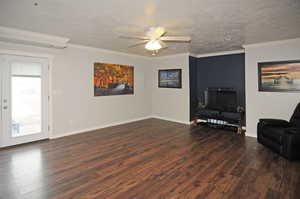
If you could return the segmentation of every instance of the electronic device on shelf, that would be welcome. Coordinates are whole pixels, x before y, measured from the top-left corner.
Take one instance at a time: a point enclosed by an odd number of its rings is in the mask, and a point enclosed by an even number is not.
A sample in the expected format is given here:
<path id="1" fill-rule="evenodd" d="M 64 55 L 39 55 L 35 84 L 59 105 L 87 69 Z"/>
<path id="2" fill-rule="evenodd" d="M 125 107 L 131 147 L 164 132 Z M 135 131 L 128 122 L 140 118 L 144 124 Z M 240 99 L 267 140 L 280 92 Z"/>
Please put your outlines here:
<path id="1" fill-rule="evenodd" d="M 214 110 L 222 111 L 235 112 L 237 111 L 237 92 L 235 89 L 231 88 L 207 88 L 204 95 L 205 95 L 205 104 L 207 109 Z"/>
<path id="2" fill-rule="evenodd" d="M 232 88 L 207 88 L 204 94 L 204 100 L 200 101 L 198 109 L 196 113 L 196 117 L 194 121 L 195 124 L 198 124 L 198 120 L 201 122 L 213 127 L 224 127 L 228 126 L 237 128 L 238 132 L 241 132 L 243 116 L 244 112 L 243 111 L 244 109 L 238 105 L 237 91 Z"/>

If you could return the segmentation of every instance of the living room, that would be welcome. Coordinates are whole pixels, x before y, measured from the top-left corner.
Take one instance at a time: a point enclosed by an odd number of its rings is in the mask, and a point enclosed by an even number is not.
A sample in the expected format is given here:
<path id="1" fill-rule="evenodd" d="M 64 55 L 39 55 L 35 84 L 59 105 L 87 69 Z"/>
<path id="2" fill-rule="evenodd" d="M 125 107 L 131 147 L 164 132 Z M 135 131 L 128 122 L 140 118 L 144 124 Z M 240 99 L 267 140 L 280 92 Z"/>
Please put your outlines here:
<path id="1" fill-rule="evenodd" d="M 297 198 L 300 193 L 299 154 L 300 136 L 298 104 L 300 97 L 298 84 L 300 67 L 300 2 L 296 0 L 282 2 L 274 0 L 244 2 L 233 0 L 224 2 L 212 1 L 184 1 L 160 2 L 152 0 L 130 1 L 115 0 L 82 2 L 49 0 L 31 1 L 3 0 L 0 4 L 0 95 L 1 99 L 0 146 L 0 198 L 10 199 L 21 198 L 191 198 Z M 224 112 L 234 113 L 239 116 L 233 121 L 228 119 Z M 231 93 L 230 98 L 221 98 L 213 102 L 222 93 Z M 201 111 L 210 109 L 214 112 L 206 118 Z M 275 85 L 270 86 L 270 78 Z"/>

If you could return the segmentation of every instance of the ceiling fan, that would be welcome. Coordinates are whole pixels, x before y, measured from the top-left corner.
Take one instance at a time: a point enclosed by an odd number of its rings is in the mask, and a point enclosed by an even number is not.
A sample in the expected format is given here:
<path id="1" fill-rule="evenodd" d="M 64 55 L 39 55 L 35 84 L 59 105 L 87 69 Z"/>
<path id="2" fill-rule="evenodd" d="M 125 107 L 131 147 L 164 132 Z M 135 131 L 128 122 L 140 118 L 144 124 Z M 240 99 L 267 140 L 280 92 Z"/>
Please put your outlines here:
<path id="1" fill-rule="evenodd" d="M 145 44 L 145 49 L 146 49 L 153 52 L 152 55 L 156 55 L 160 49 L 163 49 L 168 47 L 166 43 L 164 42 L 182 42 L 187 43 L 191 41 L 191 38 L 188 36 L 165 36 L 166 32 L 165 28 L 161 27 L 150 27 L 146 32 L 146 36 L 120 36 L 120 38 L 128 39 L 132 39 L 143 40 L 142 42 L 129 46 L 130 47 L 134 47 Z"/>

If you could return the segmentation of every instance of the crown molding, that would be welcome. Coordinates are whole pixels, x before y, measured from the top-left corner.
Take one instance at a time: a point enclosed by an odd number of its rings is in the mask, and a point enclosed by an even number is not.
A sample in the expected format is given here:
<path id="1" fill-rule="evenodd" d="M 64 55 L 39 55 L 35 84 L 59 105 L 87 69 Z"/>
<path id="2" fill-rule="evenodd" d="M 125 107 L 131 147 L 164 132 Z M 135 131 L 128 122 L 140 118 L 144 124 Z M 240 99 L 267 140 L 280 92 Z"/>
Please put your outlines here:
<path id="1" fill-rule="evenodd" d="M 189 53 L 175 53 L 177 54 L 164 55 L 160 56 L 156 56 L 150 57 L 153 59 L 158 59 L 169 58 L 181 56 L 188 56 L 191 54 Z"/>
<path id="2" fill-rule="evenodd" d="M 198 58 L 207 57 L 216 56 L 227 55 L 236 54 L 240 54 L 245 53 L 245 50 L 243 49 L 239 49 L 241 50 L 224 51 L 217 52 L 213 53 L 199 54 L 190 53 L 190 57 L 191 56 Z"/>
<path id="3" fill-rule="evenodd" d="M 79 44 L 69 43 L 67 47 L 79 49 L 86 50 L 90 50 L 90 51 L 106 53 L 117 54 L 127 56 L 134 57 L 145 58 L 147 59 L 151 58 L 151 57 L 140 55 L 128 53 L 117 51 L 110 50 L 101 48 L 94 47 L 82 45 Z"/>
<path id="4" fill-rule="evenodd" d="M 30 57 L 36 57 L 53 59 L 57 53 L 61 51 L 62 50 L 57 49 L 53 49 L 45 51 L 44 48 L 38 47 L 32 47 L 28 48 L 28 46 L 21 44 L 14 44 L 0 41 L 0 54 L 13 55 L 20 55 Z"/>
<path id="5" fill-rule="evenodd" d="M 197 54 L 193 53 L 189 53 L 189 56 L 195 57 L 199 56 Z"/>
<path id="6" fill-rule="evenodd" d="M 278 45 L 286 43 L 291 43 L 300 42 L 300 38 L 295 38 L 291 39 L 281 40 L 273 41 L 258 43 L 249 44 L 245 44 L 244 43 L 243 48 L 247 49 L 245 48 L 259 47 L 269 45 Z"/>
<path id="7" fill-rule="evenodd" d="M 155 56 L 141 55 L 130 53 L 123 52 L 121 51 L 117 51 L 106 49 L 95 47 L 83 45 L 79 44 L 69 43 L 67 47 L 79 49 L 86 50 L 94 51 L 99 52 L 111 53 L 116 54 L 120 54 L 126 56 L 134 57 L 138 57 L 146 59 L 155 59 L 171 57 L 183 55 L 189 55 L 189 53 L 188 52 L 172 54 L 170 55 L 161 55 Z"/>
<path id="8" fill-rule="evenodd" d="M 0 26 L 0 41 L 13 43 L 20 44 L 36 46 L 40 47 L 57 48 L 59 49 L 66 48 L 68 43 L 70 39 L 68 38 L 54 36 L 45 34 L 28 31 Z"/>

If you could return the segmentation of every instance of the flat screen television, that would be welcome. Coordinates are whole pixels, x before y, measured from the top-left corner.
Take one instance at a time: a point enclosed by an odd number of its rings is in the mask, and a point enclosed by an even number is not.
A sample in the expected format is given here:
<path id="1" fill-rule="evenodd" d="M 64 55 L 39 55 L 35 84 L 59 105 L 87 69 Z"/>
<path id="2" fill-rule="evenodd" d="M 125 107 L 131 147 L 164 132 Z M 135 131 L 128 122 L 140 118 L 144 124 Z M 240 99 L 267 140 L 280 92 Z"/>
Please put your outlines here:
<path id="1" fill-rule="evenodd" d="M 205 93 L 205 101 L 206 107 L 207 109 L 230 112 L 236 112 L 237 110 L 237 91 L 233 89 L 225 88 L 208 88 Z"/>

